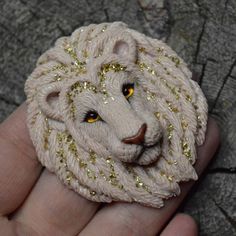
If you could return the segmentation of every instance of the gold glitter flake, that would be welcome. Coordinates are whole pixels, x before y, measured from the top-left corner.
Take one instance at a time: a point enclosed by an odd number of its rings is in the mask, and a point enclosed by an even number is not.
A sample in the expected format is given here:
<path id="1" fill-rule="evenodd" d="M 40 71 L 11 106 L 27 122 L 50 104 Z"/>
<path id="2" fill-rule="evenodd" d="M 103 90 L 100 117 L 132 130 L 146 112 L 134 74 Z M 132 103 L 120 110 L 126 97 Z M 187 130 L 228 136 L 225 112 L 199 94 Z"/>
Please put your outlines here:
<path id="1" fill-rule="evenodd" d="M 94 172 L 87 168 L 86 171 L 88 178 L 95 180 L 97 177 L 94 173 Z"/>
<path id="2" fill-rule="evenodd" d="M 191 160 L 192 156 L 191 151 L 189 145 L 186 140 L 183 140 L 182 143 L 182 147 L 183 153 L 187 158 Z"/>
<path id="3" fill-rule="evenodd" d="M 147 67 L 145 63 L 142 63 L 138 61 L 136 63 L 139 67 L 141 71 L 145 71 L 143 70 L 147 68 Z"/>
<path id="4" fill-rule="evenodd" d="M 70 69 L 74 71 L 78 74 L 82 74 L 86 73 L 86 63 L 85 61 L 81 61 L 79 60 L 75 51 L 72 46 L 68 43 L 67 42 L 64 46 L 64 50 L 66 53 L 70 55 L 70 57 L 74 60 L 71 65 L 75 67 Z"/>
<path id="5" fill-rule="evenodd" d="M 75 176 L 70 170 L 67 170 L 66 173 L 66 180 L 68 185 L 70 185 L 72 180 L 77 178 Z"/>
<path id="6" fill-rule="evenodd" d="M 135 185 L 137 188 L 141 188 L 143 189 L 150 194 L 152 194 L 152 192 L 149 188 L 142 180 L 135 172 L 132 167 L 128 166 L 126 167 L 129 173 L 132 174 L 133 177 L 135 181 Z"/>
<path id="7" fill-rule="evenodd" d="M 109 63 L 102 65 L 101 70 L 101 74 L 104 75 L 108 72 L 111 71 L 117 72 L 124 71 L 125 71 L 127 67 L 120 65 L 122 64 L 116 63 Z"/>
<path id="8" fill-rule="evenodd" d="M 168 109 L 173 112 L 176 113 L 180 112 L 178 111 L 180 110 L 176 107 L 172 105 L 174 104 L 170 103 L 172 102 L 166 101 L 167 105 L 168 105 Z"/>
<path id="9" fill-rule="evenodd" d="M 90 82 L 86 81 L 78 81 L 72 85 L 69 92 L 67 92 L 66 97 L 67 97 L 67 101 L 70 107 L 70 114 L 72 119 L 74 120 L 75 118 L 76 108 L 74 103 L 74 99 L 76 96 L 78 94 L 82 92 L 88 90 L 86 91 L 91 91 L 95 93 L 97 93 L 98 90 L 97 87 Z"/>
<path id="10" fill-rule="evenodd" d="M 141 46 L 138 50 L 140 51 L 138 52 L 145 53 L 146 53 L 146 48 L 142 47 Z"/>
<path id="11" fill-rule="evenodd" d="M 192 102 L 192 98 L 191 95 L 187 94 L 186 95 L 186 99 L 188 102 Z"/>
<path id="12" fill-rule="evenodd" d="M 169 58 L 172 62 L 174 62 L 176 67 L 180 67 L 179 66 L 181 62 L 180 63 L 180 59 L 179 57 L 174 55 L 170 55 L 166 52 L 165 51 L 163 47 L 158 47 L 156 50 L 158 54 L 159 57 L 162 56 Z"/>
<path id="13" fill-rule="evenodd" d="M 107 26 L 104 26 L 101 31 L 101 32 L 105 32 L 107 28 Z"/>
<path id="14" fill-rule="evenodd" d="M 90 193 L 91 196 L 95 196 L 97 193 L 96 192 L 91 190 Z"/>
<path id="15" fill-rule="evenodd" d="M 148 90 L 146 90 L 146 97 L 148 101 L 155 99 L 156 96 L 155 93 L 153 93 Z"/>
<path id="16" fill-rule="evenodd" d="M 198 113 L 197 116 L 197 123 L 198 121 L 197 128 L 200 129 L 202 128 L 203 121 L 202 123 L 201 117 Z"/>
<path id="17" fill-rule="evenodd" d="M 89 156 L 90 154 L 89 161 L 93 164 L 97 163 L 96 162 L 97 155 L 93 150 L 89 150 Z"/>
<path id="18" fill-rule="evenodd" d="M 188 126 L 188 124 L 186 120 L 184 119 L 181 120 L 181 125 L 184 131 L 185 130 L 186 130 Z"/>
<path id="19" fill-rule="evenodd" d="M 170 56 L 171 60 L 174 62 L 176 67 L 178 67 L 180 64 L 180 59 L 176 56 Z"/>
<path id="20" fill-rule="evenodd" d="M 155 112 L 154 114 L 158 120 L 160 120 L 160 116 L 161 116 L 160 112 Z"/>
<path id="21" fill-rule="evenodd" d="M 47 117 L 46 119 L 45 117 L 46 129 L 44 133 L 44 137 L 43 135 L 44 139 L 44 149 L 47 150 L 48 150 L 49 146 L 49 137 L 51 133 L 52 130 L 49 126 Z"/>
<path id="22" fill-rule="evenodd" d="M 166 177 L 169 182 L 173 182 L 174 178 L 174 176 L 172 175 L 167 175 L 164 171 L 160 171 L 161 176 L 162 176 Z"/>
<path id="23" fill-rule="evenodd" d="M 86 162 L 79 157 L 78 151 L 74 140 L 70 134 L 64 133 L 58 133 L 57 137 L 57 141 L 58 141 L 60 146 L 62 147 L 62 145 L 64 141 L 68 146 L 68 150 L 73 154 L 75 158 L 78 162 L 81 169 L 85 169 L 87 174 L 88 178 L 95 180 L 97 177 L 94 171 L 93 171 L 86 166 L 88 166 Z M 65 159 L 64 151 L 62 148 L 57 152 L 57 154 L 58 156 L 64 159 Z"/>
<path id="24" fill-rule="evenodd" d="M 68 73 L 68 69 L 67 65 L 65 65 L 61 63 L 59 64 L 54 66 L 50 69 L 42 71 L 39 75 L 38 74 L 36 78 L 35 76 L 35 79 L 40 78 L 42 76 L 44 76 L 52 72 L 58 71 L 59 70 L 65 73 Z M 53 79 L 55 82 L 55 77 Z"/>
<path id="25" fill-rule="evenodd" d="M 159 78 L 170 91 L 173 95 L 174 94 L 176 99 L 179 100 L 180 96 L 180 89 L 175 87 L 170 86 L 165 79 L 159 76 L 158 75 L 158 80 Z M 140 71 L 142 71 L 146 70 L 151 74 L 155 76 L 157 76 L 157 75 L 156 71 L 146 64 L 142 62 L 138 61 L 136 63 L 139 67 Z M 167 69 L 168 68 L 164 68 L 166 71 L 167 75 L 171 74 L 170 73 Z M 175 109 L 171 110 L 174 112 L 179 112 Z M 175 77 L 173 76 L 173 78 L 177 78 Z M 150 98 L 147 99 L 150 100 Z"/>
<path id="26" fill-rule="evenodd" d="M 76 147 L 73 139 L 71 135 L 64 132 L 58 132 L 56 138 L 57 141 L 59 145 L 59 149 L 56 151 L 56 155 L 60 162 L 61 166 L 59 166 L 59 169 L 63 168 L 66 172 L 65 180 L 67 185 L 71 185 L 72 180 L 73 181 L 82 186 L 88 190 L 91 196 L 95 196 L 96 194 L 96 192 L 81 184 L 76 177 L 73 172 L 69 170 L 67 164 L 67 160 L 64 149 L 63 148 L 63 143 L 66 143 L 70 145 L 69 148 L 73 153 L 74 154 L 76 154 L 76 159 L 82 162 L 79 164 L 80 168 L 86 168 L 87 166 L 88 165 L 78 158 L 78 155 Z M 89 169 L 86 170 L 87 174 L 87 175 L 91 176 L 91 178 L 95 180 L 96 178 L 95 174 Z M 84 163 L 83 164 L 83 165 L 80 164 Z"/>
<path id="27" fill-rule="evenodd" d="M 163 156 L 159 157 L 162 158 L 168 163 L 166 164 L 172 165 L 176 165 L 179 163 L 175 160 L 168 160 Z"/>
<path id="28" fill-rule="evenodd" d="M 173 136 L 174 126 L 171 124 L 169 124 L 167 128 L 168 136 L 168 140 L 170 141 L 171 140 Z"/>
<path id="29" fill-rule="evenodd" d="M 87 167 L 87 163 L 86 163 L 82 160 L 79 159 L 79 161 L 77 157 L 77 159 L 79 162 L 79 167 L 82 168 L 86 168 Z"/>
<path id="30" fill-rule="evenodd" d="M 38 112 L 33 116 L 30 124 L 33 125 L 34 125 L 36 121 L 38 116 L 43 113 L 40 111 Z"/>
<path id="31" fill-rule="evenodd" d="M 57 74 L 55 74 L 53 80 L 56 81 L 61 81 L 62 79 L 61 75 Z"/>
<path id="32" fill-rule="evenodd" d="M 88 54 L 87 50 L 84 50 L 82 51 L 83 57 L 87 59 L 88 58 Z"/>
<path id="33" fill-rule="evenodd" d="M 101 92 L 104 96 L 103 95 L 104 104 L 107 104 L 108 102 L 108 98 L 110 97 L 113 101 L 114 99 L 114 97 L 110 96 L 107 91 L 105 81 L 107 79 L 106 77 L 106 73 L 108 73 L 110 71 L 116 72 L 125 71 L 127 67 L 124 66 L 118 63 L 107 63 L 102 65 L 99 72 L 97 73 L 100 80 L 99 87 L 99 92 Z"/>
<path id="34" fill-rule="evenodd" d="M 123 185 L 119 183 L 119 181 L 117 177 L 117 175 L 115 171 L 114 164 L 114 159 L 113 161 L 111 157 L 107 157 L 109 158 L 106 158 L 106 162 L 110 169 L 109 177 L 106 177 L 103 171 L 100 171 L 100 175 L 102 175 L 105 179 L 107 181 L 113 186 L 120 188 L 118 189 L 123 189 Z"/>
<path id="35" fill-rule="evenodd" d="M 164 52 L 164 48 L 163 47 L 159 47 L 155 50 L 158 51 L 156 52 L 160 54 Z"/>

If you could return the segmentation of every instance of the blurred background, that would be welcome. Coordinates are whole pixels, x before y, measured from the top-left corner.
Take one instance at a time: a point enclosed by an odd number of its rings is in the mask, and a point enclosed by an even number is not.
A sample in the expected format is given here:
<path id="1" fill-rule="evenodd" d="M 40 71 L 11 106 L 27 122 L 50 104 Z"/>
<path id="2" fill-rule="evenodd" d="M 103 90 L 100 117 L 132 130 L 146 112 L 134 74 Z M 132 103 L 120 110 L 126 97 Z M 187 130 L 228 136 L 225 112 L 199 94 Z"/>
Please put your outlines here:
<path id="1" fill-rule="evenodd" d="M 236 235 L 236 0 L 128 0 L 47 0 L 0 0 L 0 121 L 4 120 L 11 112 L 25 100 L 24 89 L 24 82 L 33 69 L 37 59 L 44 51 L 51 47 L 58 37 L 68 35 L 78 27 L 92 23 L 123 21 L 133 28 L 148 35 L 165 41 L 189 64 L 190 68 L 199 74 L 199 82 L 208 100 L 210 113 L 217 121 L 221 129 L 222 145 L 214 160 L 185 203 L 179 210 L 190 214 L 196 219 L 200 227 L 200 235 L 229 236 Z"/>

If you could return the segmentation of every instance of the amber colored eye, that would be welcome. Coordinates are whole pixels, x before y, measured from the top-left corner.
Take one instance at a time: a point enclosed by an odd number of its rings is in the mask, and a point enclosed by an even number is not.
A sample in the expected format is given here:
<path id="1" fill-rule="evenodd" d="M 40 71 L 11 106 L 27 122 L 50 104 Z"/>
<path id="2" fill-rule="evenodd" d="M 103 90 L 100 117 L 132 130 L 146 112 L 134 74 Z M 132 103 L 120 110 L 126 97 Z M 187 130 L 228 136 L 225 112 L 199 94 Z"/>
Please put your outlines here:
<path id="1" fill-rule="evenodd" d="M 134 91 L 134 84 L 127 84 L 123 85 L 123 86 L 122 90 L 123 94 L 127 99 L 133 95 Z"/>
<path id="2" fill-rule="evenodd" d="M 96 122 L 96 121 L 100 119 L 100 117 L 97 112 L 93 111 L 89 111 L 86 115 L 84 121 L 90 123 Z"/>

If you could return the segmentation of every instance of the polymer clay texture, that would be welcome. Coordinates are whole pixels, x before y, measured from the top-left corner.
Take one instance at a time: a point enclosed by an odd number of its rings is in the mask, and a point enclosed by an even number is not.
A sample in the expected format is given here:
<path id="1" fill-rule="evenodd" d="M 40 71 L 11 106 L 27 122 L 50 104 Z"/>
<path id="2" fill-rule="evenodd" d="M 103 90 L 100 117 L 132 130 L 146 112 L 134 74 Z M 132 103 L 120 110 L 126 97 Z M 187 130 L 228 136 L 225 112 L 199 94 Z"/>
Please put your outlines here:
<path id="1" fill-rule="evenodd" d="M 163 207 L 163 200 L 180 194 L 179 181 L 197 180 L 197 175 L 193 166 L 197 158 L 196 147 L 204 142 L 207 120 L 207 105 L 206 100 L 198 84 L 191 79 L 192 75 L 187 66 L 176 54 L 171 48 L 161 41 L 147 36 L 129 28 L 122 22 L 109 23 L 94 24 L 75 30 L 71 36 L 59 38 L 53 48 L 45 52 L 39 59 L 35 69 L 26 82 L 25 91 L 27 95 L 28 111 L 28 125 L 31 137 L 40 161 L 46 168 L 55 173 L 64 184 L 89 200 L 100 202 L 122 201 L 129 202 L 137 202 L 141 204 L 156 207 Z M 85 121 L 86 114 L 91 111 L 95 112 L 100 116 L 96 122 L 90 123 Z M 129 83 L 133 85 L 133 94 L 128 99 L 122 92 L 122 88 Z"/>

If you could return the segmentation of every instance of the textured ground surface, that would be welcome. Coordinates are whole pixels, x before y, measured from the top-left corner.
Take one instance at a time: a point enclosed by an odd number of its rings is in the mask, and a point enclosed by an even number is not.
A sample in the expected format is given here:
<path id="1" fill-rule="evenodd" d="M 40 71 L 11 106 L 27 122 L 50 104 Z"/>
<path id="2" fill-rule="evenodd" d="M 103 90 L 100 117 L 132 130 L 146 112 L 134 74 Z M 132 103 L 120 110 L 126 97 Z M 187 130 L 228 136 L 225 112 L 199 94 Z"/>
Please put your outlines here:
<path id="1" fill-rule="evenodd" d="M 200 83 L 209 101 L 210 112 L 217 120 L 221 128 L 222 138 L 222 146 L 215 159 L 206 174 L 184 206 L 182 210 L 191 214 L 200 223 L 200 235 L 229 236 L 236 235 L 236 146 L 234 142 L 236 138 L 236 13 L 236 0 L 228 0 L 132 0 L 128 1 L 122 0 L 69 0 L 65 1 L 59 0 L 0 0 L 0 7 L 1 11 L 0 16 L 0 120 L 2 120 L 20 104 L 24 101 L 25 97 L 23 90 L 25 80 L 32 70 L 38 56 L 52 45 L 56 38 L 69 34 L 76 28 L 85 24 L 107 21 L 121 20 L 127 23 L 132 27 L 151 36 L 164 39 L 179 53 L 200 76 Z"/>

